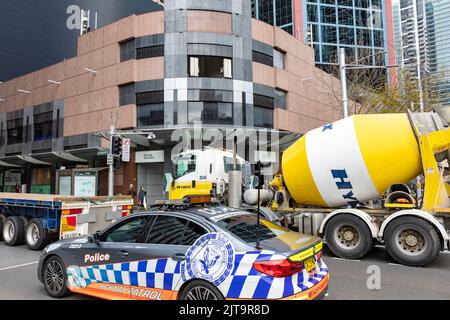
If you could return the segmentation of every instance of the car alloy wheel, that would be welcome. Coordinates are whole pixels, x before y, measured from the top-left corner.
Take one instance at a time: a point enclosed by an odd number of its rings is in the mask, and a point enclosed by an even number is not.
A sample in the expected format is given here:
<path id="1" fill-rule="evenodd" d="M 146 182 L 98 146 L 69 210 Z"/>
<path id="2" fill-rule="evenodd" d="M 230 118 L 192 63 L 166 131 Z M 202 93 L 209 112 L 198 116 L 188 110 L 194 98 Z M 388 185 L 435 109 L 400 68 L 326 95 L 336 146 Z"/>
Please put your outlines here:
<path id="1" fill-rule="evenodd" d="M 46 266 L 44 275 L 44 279 L 45 285 L 49 292 L 54 295 L 58 295 L 64 287 L 64 268 L 58 260 L 52 259 Z"/>
<path id="2" fill-rule="evenodd" d="M 193 288 L 187 292 L 186 296 L 186 300 L 218 300 L 218 298 L 212 291 L 207 288 L 203 287 L 195 287 Z"/>

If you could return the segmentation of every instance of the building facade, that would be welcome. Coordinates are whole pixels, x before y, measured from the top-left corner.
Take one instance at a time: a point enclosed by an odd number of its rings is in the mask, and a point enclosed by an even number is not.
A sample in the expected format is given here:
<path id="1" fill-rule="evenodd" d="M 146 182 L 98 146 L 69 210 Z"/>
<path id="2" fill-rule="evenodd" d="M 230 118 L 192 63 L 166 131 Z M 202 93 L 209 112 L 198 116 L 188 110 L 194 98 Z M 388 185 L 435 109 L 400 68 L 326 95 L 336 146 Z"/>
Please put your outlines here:
<path id="1" fill-rule="evenodd" d="M 450 106 L 450 38 L 447 31 L 450 29 L 450 2 L 443 0 L 427 0 L 425 4 L 425 8 L 427 23 L 427 32 L 429 63 L 429 71 L 433 74 L 437 74 L 437 79 L 434 84 L 434 90 L 438 95 L 438 103 L 443 106 Z"/>
<path id="2" fill-rule="evenodd" d="M 151 201 L 162 197 L 172 168 L 171 153 L 174 143 L 172 135 L 175 130 L 203 127 L 225 129 L 254 128 L 261 130 L 304 133 L 308 130 L 340 118 L 339 80 L 315 67 L 314 52 L 311 48 L 279 28 L 251 18 L 251 4 L 247 1 L 191 1 L 187 4 L 174 0 L 165 2 L 165 11 L 130 16 L 81 36 L 78 40 L 77 56 L 46 68 L 0 84 L 0 167 L 3 172 L 3 189 L 12 190 L 15 180 L 25 185 L 28 192 L 57 192 L 56 170 L 76 167 L 105 168 L 109 143 L 102 134 L 113 125 L 118 129 L 129 132 L 132 140 L 131 162 L 123 164 L 115 175 L 115 193 L 127 193 L 129 183 L 146 186 Z M 99 177 L 98 194 L 106 194 L 106 171 L 102 170 Z"/>
<path id="3" fill-rule="evenodd" d="M 394 37 L 391 0 L 289 0 L 285 1 L 265 0 L 252 0 L 253 16 L 270 24 L 279 26 L 299 39 L 304 41 L 315 49 L 315 60 L 318 66 L 325 68 L 330 65 L 338 64 L 338 52 L 341 47 L 346 49 L 347 60 L 351 63 L 355 62 L 370 65 L 395 65 Z M 395 69 L 390 69 L 387 74 L 392 80 L 396 77 Z"/>
<path id="4" fill-rule="evenodd" d="M 44 0 L 40 1 L 30 0 L 1 0 L 0 5 L 0 31 L 0 42 L 2 46 L 0 52 L 0 81 L 4 81 L 38 70 L 66 59 L 74 57 L 77 52 L 77 38 L 80 34 L 81 20 L 81 10 L 89 11 L 89 26 L 93 29 L 104 26 L 112 22 L 133 14 L 138 14 L 156 10 L 162 10 L 160 6 L 148 0 L 57 0 Z"/>

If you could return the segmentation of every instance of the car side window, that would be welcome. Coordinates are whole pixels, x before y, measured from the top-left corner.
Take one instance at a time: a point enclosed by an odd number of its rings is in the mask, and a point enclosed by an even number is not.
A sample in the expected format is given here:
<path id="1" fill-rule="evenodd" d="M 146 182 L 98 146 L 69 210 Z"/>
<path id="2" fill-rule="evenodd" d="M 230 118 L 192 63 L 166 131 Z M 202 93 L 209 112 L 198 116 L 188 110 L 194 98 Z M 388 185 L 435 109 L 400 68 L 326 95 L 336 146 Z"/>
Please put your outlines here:
<path id="1" fill-rule="evenodd" d="M 140 217 L 136 218 L 132 218 L 127 220 L 108 231 L 100 237 L 100 241 L 105 242 L 132 243 L 144 243 L 148 233 L 149 225 L 150 220 L 151 222 L 151 217 Z"/>
<path id="2" fill-rule="evenodd" d="M 196 240 L 208 232 L 204 229 L 204 228 L 197 224 L 192 222 L 188 222 L 188 224 L 186 227 L 181 243 L 181 245 L 189 246 L 193 245 Z"/>
<path id="3" fill-rule="evenodd" d="M 147 243 L 153 244 L 179 245 L 182 239 L 183 234 L 186 226 L 187 220 L 171 216 L 159 215 L 154 222 L 149 235 L 147 239 Z"/>

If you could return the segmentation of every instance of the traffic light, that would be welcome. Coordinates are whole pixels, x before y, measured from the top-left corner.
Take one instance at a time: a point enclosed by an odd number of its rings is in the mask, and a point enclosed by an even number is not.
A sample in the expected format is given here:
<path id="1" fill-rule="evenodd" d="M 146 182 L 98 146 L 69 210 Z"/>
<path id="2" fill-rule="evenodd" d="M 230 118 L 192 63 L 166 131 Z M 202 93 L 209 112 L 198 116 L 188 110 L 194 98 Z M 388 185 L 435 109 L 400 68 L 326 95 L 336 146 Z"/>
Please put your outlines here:
<path id="1" fill-rule="evenodd" d="M 113 162 L 113 168 L 114 170 L 118 170 L 120 168 L 121 160 L 119 157 L 114 157 Z"/>
<path id="2" fill-rule="evenodd" d="M 122 139 L 118 136 L 113 136 L 112 139 L 112 153 L 114 157 L 118 157 L 120 158 L 122 154 Z"/>

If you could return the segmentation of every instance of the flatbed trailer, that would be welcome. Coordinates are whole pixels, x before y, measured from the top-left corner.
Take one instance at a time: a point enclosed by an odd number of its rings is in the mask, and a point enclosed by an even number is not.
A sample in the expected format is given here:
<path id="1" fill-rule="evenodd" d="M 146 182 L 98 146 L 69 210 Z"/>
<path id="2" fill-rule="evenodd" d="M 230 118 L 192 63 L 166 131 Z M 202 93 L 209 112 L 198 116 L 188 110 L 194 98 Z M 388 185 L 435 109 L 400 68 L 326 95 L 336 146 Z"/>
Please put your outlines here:
<path id="1" fill-rule="evenodd" d="M 6 193 L 0 193 L 0 240 L 4 240 L 7 245 L 12 246 L 26 243 L 30 250 L 41 250 L 50 242 L 60 239 L 74 238 L 89 234 L 105 227 L 113 221 L 132 213 L 133 201 L 130 196 L 98 197 L 82 197 L 34 194 Z"/>

